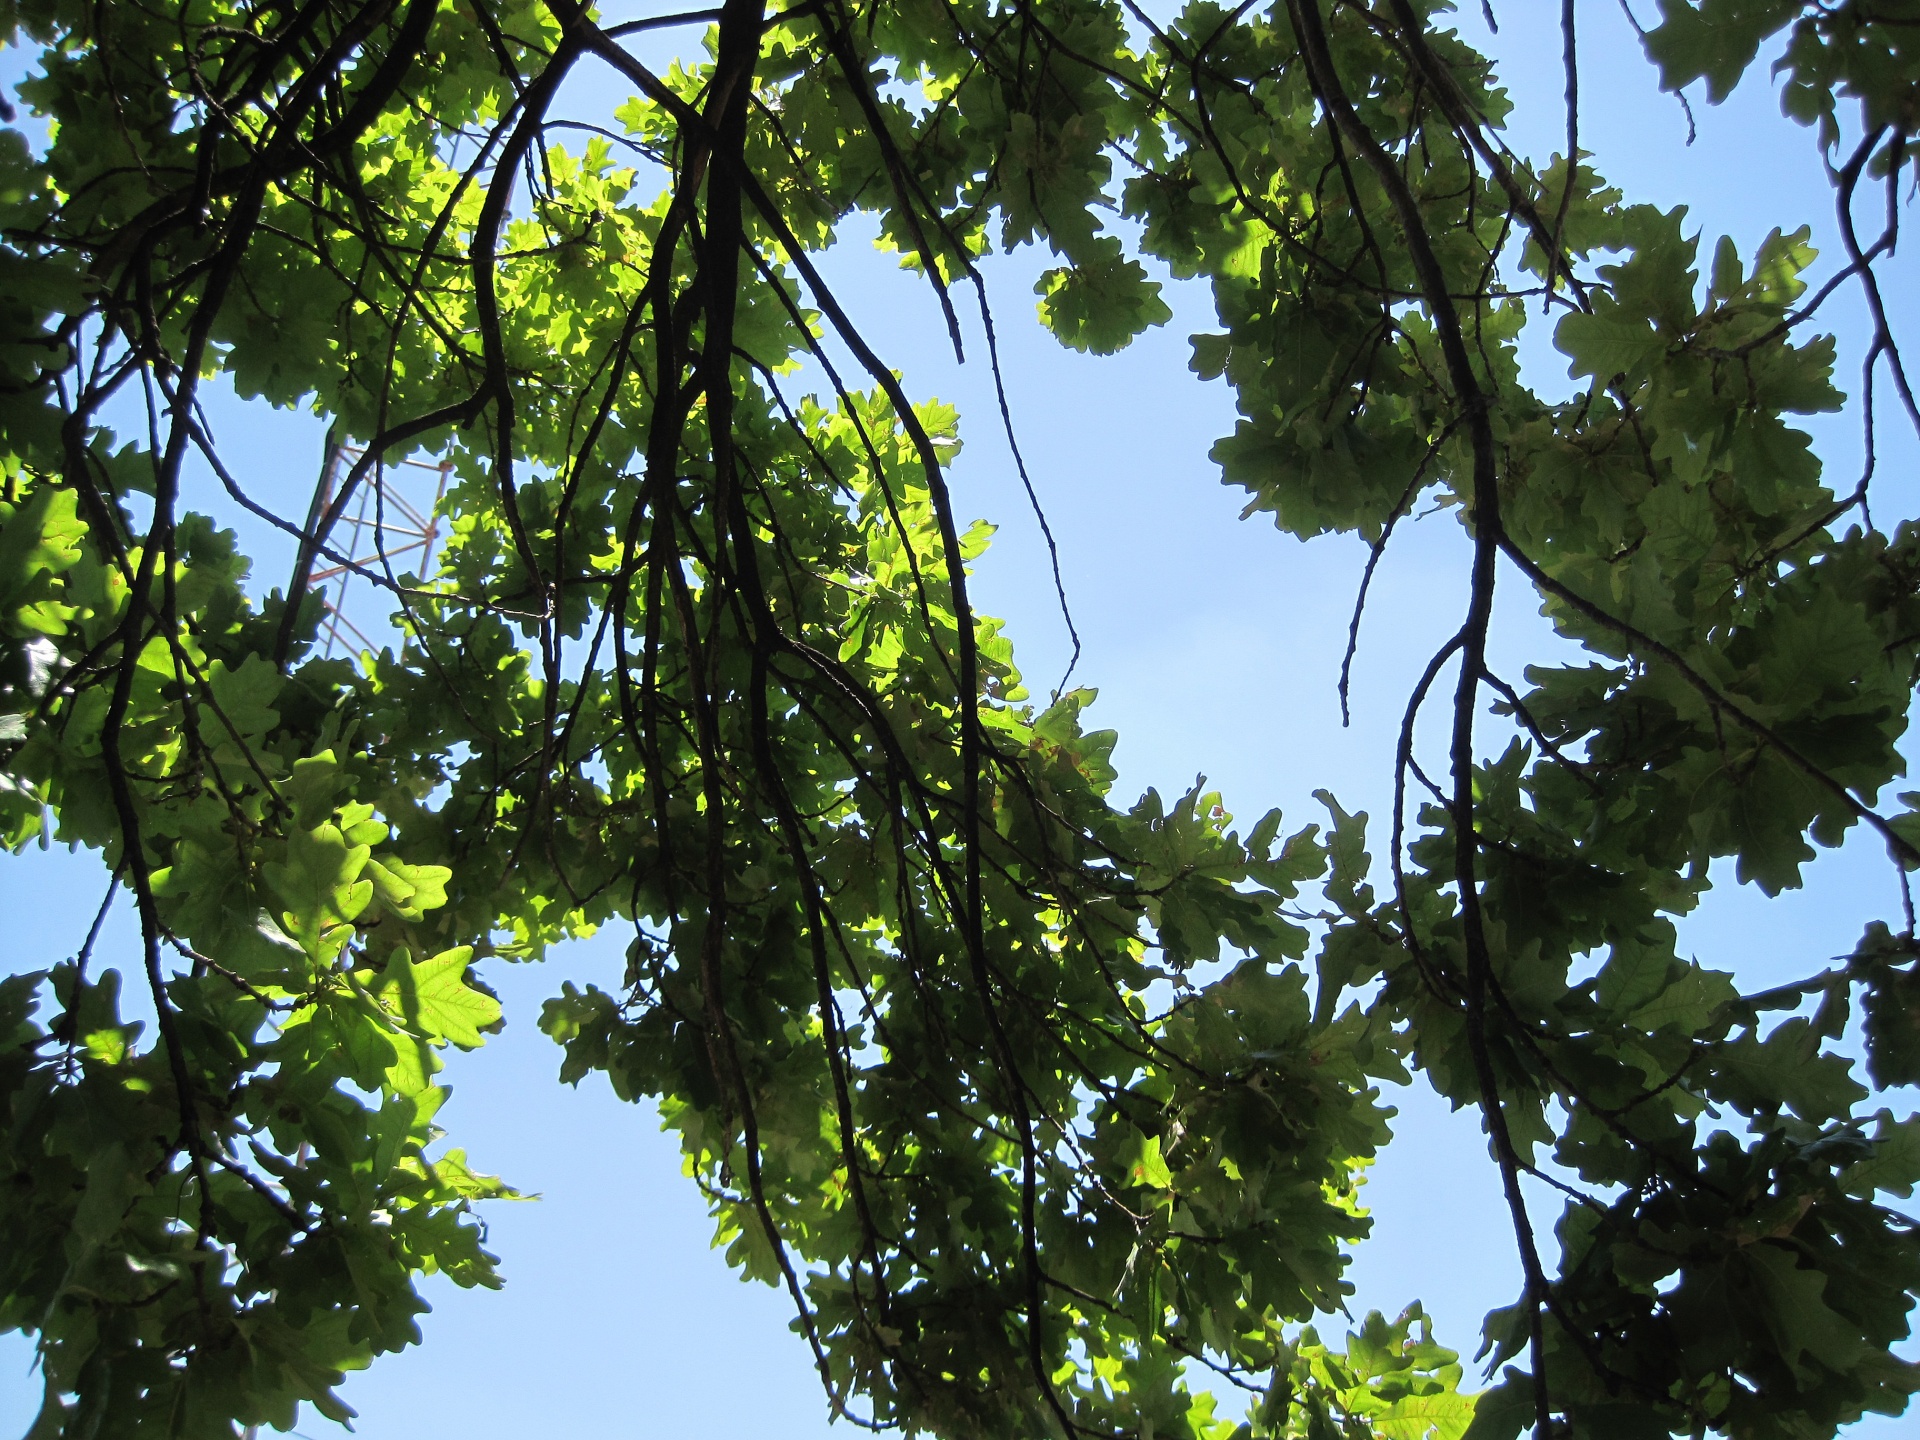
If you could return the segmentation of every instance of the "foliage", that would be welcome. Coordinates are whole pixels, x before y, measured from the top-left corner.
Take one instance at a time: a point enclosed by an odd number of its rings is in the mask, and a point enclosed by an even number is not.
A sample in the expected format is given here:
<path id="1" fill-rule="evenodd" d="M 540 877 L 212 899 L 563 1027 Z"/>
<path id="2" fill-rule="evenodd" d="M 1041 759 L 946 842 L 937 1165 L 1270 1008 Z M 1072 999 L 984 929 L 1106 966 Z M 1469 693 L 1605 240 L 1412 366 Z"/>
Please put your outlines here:
<path id="1" fill-rule="evenodd" d="M 1516 1434 L 1824 1436 L 1868 1410 L 1899 1413 L 1920 1374 L 1895 1355 L 1920 1278 L 1914 1222 L 1886 1204 L 1920 1181 L 1920 1124 L 1878 1100 L 1920 1076 L 1914 926 L 1873 928 L 1843 966 L 1756 996 L 1674 948 L 1716 859 L 1771 894 L 1857 824 L 1920 864 L 1920 811 L 1885 806 L 1920 654 L 1920 529 L 1872 522 L 1872 468 L 1840 495 L 1790 417 L 1840 406 L 1818 308 L 1842 285 L 1865 293 L 1877 328 L 1865 368 L 1920 426 L 1874 276 L 1899 218 L 1916 65 L 1905 6 L 1665 0 L 1647 46 L 1669 85 L 1725 94 L 1782 33 L 1784 103 L 1832 158 L 1847 262 L 1813 290 L 1806 232 L 1715 248 L 1705 278 L 1683 215 L 1628 202 L 1569 143 L 1544 170 L 1508 150 L 1495 77 L 1427 0 L 1193 4 L 1166 23 L 1108 0 L 807 0 L 612 23 L 559 0 L 6 1 L 0 25 L 41 48 L 25 97 L 51 138 L 0 131 L 0 626 L 6 642 L 0 831 L 94 848 L 139 910 L 138 1020 L 90 951 L 1 985 L 0 1316 L 38 1335 L 48 1397 L 35 1436 L 220 1435 L 322 1409 L 343 1371 L 415 1340 L 416 1274 L 497 1284 L 472 1203 L 513 1193 L 437 1143 L 438 1051 L 480 1045 L 501 1016 L 481 971 L 607 924 L 632 928 L 625 972 L 545 1007 L 564 1070 L 659 1102 L 738 1267 L 788 1290 L 835 1412 L 909 1433 L 1506 1439 Z M 1195 368 L 1234 386 L 1242 419 L 1214 451 L 1227 479 L 1292 534 L 1356 531 L 1379 551 L 1417 503 L 1451 508 L 1472 538 L 1469 605 L 1408 704 L 1380 896 L 1360 815 L 1283 836 L 1277 813 L 1241 834 L 1211 793 L 1115 804 L 1110 735 L 1082 725 L 1090 691 L 1033 700 L 966 583 L 987 531 L 960 529 L 945 481 L 958 419 L 909 393 L 851 325 L 810 259 L 860 209 L 956 315 L 990 247 L 1049 246 L 1039 314 L 1067 345 L 1107 352 L 1168 317 L 1156 273 L 1210 282 L 1221 326 L 1194 341 Z M 1481 1114 L 1510 1205 L 1526 1288 L 1485 1330 L 1499 1384 L 1473 1401 L 1419 1313 L 1367 1320 L 1339 1353 L 1296 1324 L 1340 1304 L 1342 1255 L 1366 1234 L 1357 1177 L 1390 1132 L 1374 1083 L 1406 1072 Z M 317 654 L 314 576 L 359 489 L 419 451 L 450 461 L 449 545 L 429 576 L 370 566 L 406 641 L 356 665 Z M 261 402 L 312 407 L 365 452 L 303 518 L 276 516 L 211 440 L 200 393 L 216 375 Z M 229 532 L 179 502 L 189 455 L 301 545 L 291 581 L 263 595 Z M 1484 644 L 1503 565 L 1583 656 L 1497 676 Z M 1585 387 L 1565 403 L 1536 396 L 1516 360 L 1533 301 Z M 618 131 L 562 114 L 563 78 L 590 66 L 629 83 Z M 631 49 L 650 27 L 712 21 L 706 61 L 655 73 Z M 1199 1365 L 1256 1394 L 1242 1431 L 1183 1377 Z M 1447 710 L 1448 773 L 1415 765 L 1415 716 Z M 1550 1256 L 1521 1176 L 1566 1192 Z M 1886 230 L 1860 237 L 1860 191 L 1885 190 Z M 1847 1056 L 1858 991 L 1871 1089 Z"/>

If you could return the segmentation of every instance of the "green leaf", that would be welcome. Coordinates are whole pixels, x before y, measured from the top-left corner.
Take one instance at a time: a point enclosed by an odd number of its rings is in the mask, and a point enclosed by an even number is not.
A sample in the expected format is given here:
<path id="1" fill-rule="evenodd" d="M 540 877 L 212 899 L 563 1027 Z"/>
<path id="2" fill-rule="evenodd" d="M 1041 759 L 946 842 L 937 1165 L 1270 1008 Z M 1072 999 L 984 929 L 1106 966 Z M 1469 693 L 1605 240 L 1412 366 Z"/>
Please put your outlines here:
<path id="1" fill-rule="evenodd" d="M 1707 79 L 1709 102 L 1719 105 L 1733 90 L 1754 59 L 1762 42 L 1801 11 L 1795 0 L 1660 0 L 1661 23 L 1647 31 L 1644 42 L 1648 55 L 1660 67 L 1663 87 L 1677 92 L 1701 77 Z"/>
<path id="2" fill-rule="evenodd" d="M 0 503 L 0 623 L 12 628 L 17 624 L 16 610 L 47 595 L 46 581 L 71 569 L 79 560 L 87 529 L 77 516 L 77 496 L 73 490 L 44 484 L 35 488 L 23 503 Z M 64 617 L 43 605 L 35 607 L 30 628 L 55 635 L 64 632 Z"/>
<path id="3" fill-rule="evenodd" d="M 1844 1371 L 1861 1357 L 1864 1346 L 1857 1324 L 1841 1316 L 1826 1303 L 1827 1276 L 1797 1264 L 1793 1250 L 1764 1241 L 1746 1250 L 1745 1255 L 1769 1304 L 1761 1319 L 1774 1331 L 1787 1364 L 1801 1371 L 1801 1357 L 1810 1355 L 1833 1371 Z"/>
<path id="4" fill-rule="evenodd" d="M 364 871 L 380 905 L 399 920 L 419 921 L 430 911 L 443 907 L 447 902 L 445 886 L 453 874 L 451 867 L 436 865 L 412 865 L 390 856 L 379 859 L 369 859 Z"/>
<path id="5" fill-rule="evenodd" d="M 1738 993 L 1728 975 L 1693 965 L 1685 968 L 1678 977 L 1659 991 L 1656 997 L 1632 1011 L 1629 1024 L 1650 1031 L 1674 1029 L 1686 1034 L 1700 1030 L 1721 1007 L 1736 999 Z"/>
<path id="6" fill-rule="evenodd" d="M 1610 1010 L 1632 1014 L 1650 1006 L 1657 998 L 1678 1007 L 1692 994 L 1691 990 L 1668 996 L 1685 977 L 1674 977 L 1675 967 L 1670 929 L 1663 935 L 1638 936 L 1614 943 L 1611 955 L 1598 976 L 1597 999 Z M 1666 1011 L 1654 1006 L 1650 1013 L 1656 1023 Z M 1654 1029 L 1660 1026 L 1636 1015 L 1636 1021 Z"/>
<path id="7" fill-rule="evenodd" d="M 1475 1395 L 1472 1421 L 1464 1433 L 1463 1440 L 1514 1440 L 1525 1430 L 1532 1428 L 1536 1414 L 1531 1377 L 1514 1367 L 1506 1367 L 1501 1383 Z"/>
<path id="8" fill-rule="evenodd" d="M 1661 355 L 1666 345 L 1647 317 L 1633 314 L 1609 299 L 1602 299 L 1591 313 L 1571 313 L 1561 320 L 1555 333 L 1555 346 L 1571 359 L 1570 375 L 1589 376 L 1605 384 L 1620 375 L 1635 375 Z"/>
<path id="9" fill-rule="evenodd" d="M 473 951 L 471 946 L 459 946 L 415 963 L 403 949 L 392 954 L 375 990 L 385 1005 L 402 1018 L 412 1032 L 432 1039 L 449 1041 L 461 1048 L 472 1049 L 484 1044 L 483 1032 L 499 1024 L 502 1012 L 496 998 L 468 984 L 466 977 Z"/>
<path id="10" fill-rule="evenodd" d="M 278 671 L 262 656 L 250 654 L 236 670 L 229 670 L 223 662 L 209 667 L 208 678 L 217 712 L 208 725 L 214 734 L 225 740 L 235 731 L 242 740 L 256 740 L 268 734 L 278 724 L 279 716 L 274 704 L 282 689 L 283 681 Z"/>
<path id="11" fill-rule="evenodd" d="M 1906 1198 L 1920 1182 L 1920 1115 L 1896 1120 L 1890 1111 L 1882 1110 L 1877 1116 L 1870 1157 L 1847 1166 L 1841 1178 L 1850 1192 L 1870 1198 L 1878 1191 Z"/>
<path id="12" fill-rule="evenodd" d="M 373 899 L 373 883 L 359 878 L 371 853 L 366 844 L 351 845 L 334 825 L 324 824 L 311 830 L 295 830 L 288 836 L 285 862 L 265 867 L 265 877 L 289 908 L 281 916 L 288 933 L 315 959 L 327 962 L 345 944 L 352 925 Z"/>
<path id="13" fill-rule="evenodd" d="M 1146 330 L 1172 319 L 1172 311 L 1160 297 L 1161 284 L 1149 279 L 1142 264 L 1122 257 L 1116 244 L 1104 244 L 1097 259 L 1045 272 L 1035 286 L 1041 300 L 1038 308 L 1041 321 L 1062 341 L 1077 350 L 1103 355 L 1117 353 Z"/>

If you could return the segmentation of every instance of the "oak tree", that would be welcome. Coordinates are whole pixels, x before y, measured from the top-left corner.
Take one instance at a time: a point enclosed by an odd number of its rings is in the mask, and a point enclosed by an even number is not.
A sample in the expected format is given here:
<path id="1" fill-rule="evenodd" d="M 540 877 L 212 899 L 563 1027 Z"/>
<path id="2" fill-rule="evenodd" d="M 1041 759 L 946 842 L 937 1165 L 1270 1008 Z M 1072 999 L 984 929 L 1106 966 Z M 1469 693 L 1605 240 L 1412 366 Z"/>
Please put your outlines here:
<path id="1" fill-rule="evenodd" d="M 1674 930 L 1722 860 L 1768 895 L 1862 827 L 1902 877 L 1920 861 L 1920 797 L 1894 789 L 1920 652 L 1920 530 L 1876 489 L 1874 424 L 1920 422 L 1881 289 L 1913 182 L 1920 11 L 1908 0 L 1661 0 L 1644 39 L 1665 86 L 1721 97 L 1769 52 L 1783 104 L 1830 165 L 1842 256 L 1776 231 L 1749 255 L 1611 187 L 1579 145 L 1576 5 L 1565 0 L 1566 143 L 1545 163 L 1515 151 L 1499 79 L 1432 0 L 1197 0 L 1172 14 L 1121 0 L 753 0 L 617 19 L 563 0 L 4 0 L 0 30 L 39 57 L 0 138 L 0 834 L 87 846 L 139 915 L 140 953 L 37 957 L 0 987 L 0 1323 L 35 1334 L 47 1392 L 35 1437 L 210 1436 L 327 1413 L 342 1372 L 417 1340 L 418 1276 L 497 1285 L 474 1207 L 507 1193 L 436 1129 L 442 1049 L 480 1047 L 501 1016 L 483 975 L 600 927 L 630 934 L 624 971 L 546 1005 L 565 1080 L 598 1072 L 669 1122 L 737 1267 L 786 1290 L 834 1413 L 857 1425 L 947 1436 L 1826 1436 L 1866 1412 L 1900 1413 L 1920 1373 L 1897 1353 L 1920 1280 L 1915 1222 L 1891 1205 L 1920 1181 L 1920 1126 L 1893 1092 L 1920 1079 L 1920 979 L 1912 911 L 1794 985 L 1743 991 L 1734 956 L 1683 957 Z M 1465 609 L 1407 698 L 1389 816 L 1234 829 L 1213 794 L 1123 801 L 1084 691 L 1033 696 L 967 584 L 987 531 L 964 526 L 946 482 L 958 417 L 922 402 L 853 324 L 817 259 L 858 212 L 937 295 L 953 340 L 994 335 L 978 264 L 993 249 L 1046 248 L 1039 317 L 1066 346 L 1106 353 L 1166 318 L 1165 276 L 1210 285 L 1219 324 L 1193 340 L 1194 368 L 1233 387 L 1241 419 L 1212 453 L 1254 512 L 1293 534 L 1358 533 L 1377 559 L 1415 506 L 1450 512 L 1469 538 Z M 1493 1384 L 1475 1396 L 1416 1308 L 1328 1348 L 1308 1322 L 1340 1304 L 1343 1257 L 1367 1232 L 1355 1177 L 1390 1135 L 1378 1082 L 1409 1077 L 1481 1115 L 1525 1281 L 1483 1332 Z M 223 453 L 205 418 L 213 386 L 325 416 L 357 459 L 309 505 L 276 510 L 260 457 Z M 421 455 L 449 465 L 445 548 L 422 574 L 348 546 L 341 521 L 388 467 Z M 1823 306 L 1859 293 L 1874 327 L 1853 397 L 1869 441 L 1865 472 L 1834 479 L 1793 417 L 1843 405 Z M 346 564 L 387 598 L 398 636 L 376 654 L 329 658 L 314 574 Z M 1495 606 L 1545 608 L 1560 647 L 1507 676 L 1486 655 Z M 1582 382 L 1571 400 L 1536 394 L 1517 358 L 1525 327 L 1544 327 Z M 227 524 L 245 511 L 297 541 L 294 572 L 254 577 Z M 632 96 L 612 117 L 577 110 L 568 79 L 595 70 Z M 1422 765 L 1411 737 L 1423 713 L 1447 735 L 1444 768 Z M 677 27 L 695 61 L 652 67 L 646 42 Z M 182 504 L 191 465 L 219 477 L 210 514 Z"/>

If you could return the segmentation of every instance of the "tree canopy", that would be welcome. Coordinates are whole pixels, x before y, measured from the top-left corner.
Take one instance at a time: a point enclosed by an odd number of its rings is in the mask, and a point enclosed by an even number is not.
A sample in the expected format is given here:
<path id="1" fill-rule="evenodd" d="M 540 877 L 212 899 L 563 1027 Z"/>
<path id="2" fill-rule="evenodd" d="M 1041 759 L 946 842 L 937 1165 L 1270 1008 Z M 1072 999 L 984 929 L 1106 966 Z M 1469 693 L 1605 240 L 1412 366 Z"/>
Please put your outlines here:
<path id="1" fill-rule="evenodd" d="M 1511 148 L 1500 81 L 1433 0 L 1286 0 L 1150 12 L 1126 0 L 745 0 L 620 20 L 563 0 L 3 0 L 0 31 L 40 56 L 0 139 L 0 835 L 90 847 L 139 914 L 142 954 L 44 957 L 0 985 L 0 1324 L 36 1334 L 47 1393 L 35 1440 L 290 1428 L 301 1403 L 341 1418 L 340 1375 L 418 1339 L 418 1276 L 497 1285 L 475 1206 L 513 1193 L 441 1142 L 440 1051 L 481 1046 L 501 1015 L 483 972 L 601 927 L 630 932 L 625 971 L 546 1005 L 568 1081 L 598 1072 L 672 1125 L 736 1267 L 787 1290 L 834 1413 L 857 1425 L 948 1437 L 1725 1436 L 1801 1440 L 1906 1404 L 1920 1369 L 1897 1354 L 1920 1281 L 1916 1223 L 1890 1204 L 1920 1181 L 1920 1125 L 1889 1092 L 1920 1080 L 1920 983 L 1912 908 L 1797 984 L 1744 992 L 1732 956 L 1684 957 L 1675 934 L 1720 860 L 1769 895 L 1854 829 L 1874 831 L 1900 884 L 1920 860 L 1920 795 L 1893 791 L 1920 653 L 1920 532 L 1875 474 L 1876 424 L 1920 422 L 1880 287 L 1913 178 L 1920 11 L 1907 0 L 1660 0 L 1645 45 L 1666 86 L 1722 98 L 1768 47 L 1784 107 L 1829 161 L 1843 256 L 1777 230 L 1749 255 L 1611 187 L 1579 146 L 1576 6 L 1565 2 L 1566 146 L 1544 165 Z M 1218 795 L 1115 797 L 1111 734 L 1083 726 L 1088 690 L 1032 695 L 967 580 L 989 532 L 957 515 L 946 477 L 959 432 L 859 333 L 816 261 L 858 212 L 937 294 L 954 344 L 995 333 L 977 263 L 995 248 L 1046 247 L 1039 318 L 1068 347 L 1109 353 L 1168 317 L 1160 276 L 1209 284 L 1219 325 L 1193 339 L 1194 369 L 1233 388 L 1241 419 L 1212 455 L 1255 513 L 1295 535 L 1358 533 L 1377 559 L 1416 506 L 1451 512 L 1470 539 L 1464 612 L 1406 700 L 1390 816 L 1234 828 Z M 1413 1077 L 1482 1117 L 1525 1283 L 1483 1332 L 1495 1383 L 1475 1397 L 1416 1307 L 1330 1350 L 1310 1322 L 1340 1306 L 1343 1258 L 1368 1232 L 1356 1178 L 1391 1133 L 1377 1084 Z M 357 458 L 296 514 L 210 436 L 205 391 L 320 412 Z M 420 454 L 448 463 L 447 543 L 425 575 L 351 551 L 341 521 L 386 467 Z M 1861 294 L 1874 327 L 1855 391 L 1869 462 L 1836 481 L 1792 418 L 1843 406 L 1823 304 Z M 388 597 L 401 638 L 356 660 L 326 656 L 316 571 L 343 564 Z M 1520 676 L 1487 662 L 1494 605 L 1543 608 L 1557 638 Z M 1571 400 L 1538 396 L 1518 360 L 1525 327 L 1546 327 L 1582 382 Z M 226 521 L 245 511 L 298 540 L 292 575 L 254 577 Z M 598 69 L 632 93 L 614 117 L 570 109 L 569 77 Z M 647 44 L 677 26 L 706 58 L 653 68 Z M 183 508 L 188 466 L 218 475 L 223 513 Z M 1438 772 L 1413 745 L 1420 717 L 1448 737 Z"/>

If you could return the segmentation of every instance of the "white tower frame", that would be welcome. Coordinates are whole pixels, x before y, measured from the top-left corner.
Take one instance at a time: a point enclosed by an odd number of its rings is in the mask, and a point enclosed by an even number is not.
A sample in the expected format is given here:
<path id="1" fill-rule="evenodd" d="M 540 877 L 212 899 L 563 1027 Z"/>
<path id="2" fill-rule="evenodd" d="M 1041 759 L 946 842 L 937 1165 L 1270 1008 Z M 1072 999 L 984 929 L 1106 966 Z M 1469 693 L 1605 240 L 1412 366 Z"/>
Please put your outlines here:
<path id="1" fill-rule="evenodd" d="M 426 580 L 440 533 L 439 510 L 447 489 L 453 462 L 408 459 L 376 466 L 360 487 L 351 512 L 343 515 L 334 532 L 338 539 L 332 548 L 347 561 L 313 570 L 309 583 L 324 595 L 325 613 L 318 634 L 322 654 L 330 658 L 356 641 L 367 652 L 379 649 L 346 612 L 347 596 L 357 569 L 377 564 L 390 568 L 401 557 L 417 555 L 417 573 Z M 330 506 L 341 480 L 364 455 L 364 446 L 338 440 L 328 447 L 315 513 L 323 513 Z M 417 491 L 411 497 L 396 480 L 412 471 L 423 471 L 435 476 L 432 500 L 422 508 Z"/>

